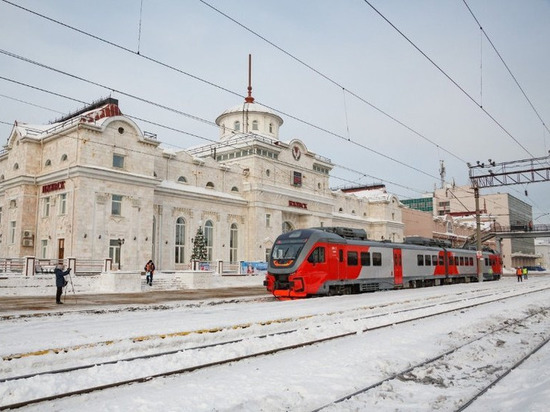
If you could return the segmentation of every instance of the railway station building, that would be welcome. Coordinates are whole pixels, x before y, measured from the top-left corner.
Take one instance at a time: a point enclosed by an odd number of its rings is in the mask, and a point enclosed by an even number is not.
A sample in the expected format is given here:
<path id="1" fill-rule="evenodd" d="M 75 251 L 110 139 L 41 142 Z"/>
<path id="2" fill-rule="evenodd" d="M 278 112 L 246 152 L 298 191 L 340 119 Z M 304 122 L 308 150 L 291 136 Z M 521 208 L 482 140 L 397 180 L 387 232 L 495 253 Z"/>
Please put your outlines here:
<path id="1" fill-rule="evenodd" d="M 31 256 L 41 259 L 61 259 L 69 257 L 93 261 L 111 257 L 115 266 L 125 270 L 140 270 L 148 259 L 153 259 L 159 271 L 182 270 L 189 268 L 194 238 L 199 227 L 204 231 L 208 262 L 266 261 L 277 235 L 292 229 L 322 226 L 341 226 L 364 229 L 370 239 L 403 241 L 402 204 L 382 186 L 357 188 L 353 190 L 330 190 L 329 179 L 333 166 L 330 159 L 310 151 L 305 141 L 298 139 L 286 141 L 279 139 L 284 120 L 278 114 L 256 103 L 250 95 L 244 102 L 223 112 L 216 120 L 220 136 L 211 143 L 182 150 L 163 148 L 157 136 L 141 130 L 136 122 L 122 113 L 117 100 L 110 98 L 97 102 L 52 124 L 34 125 L 16 122 L 0 155 L 0 256 L 13 258 Z"/>

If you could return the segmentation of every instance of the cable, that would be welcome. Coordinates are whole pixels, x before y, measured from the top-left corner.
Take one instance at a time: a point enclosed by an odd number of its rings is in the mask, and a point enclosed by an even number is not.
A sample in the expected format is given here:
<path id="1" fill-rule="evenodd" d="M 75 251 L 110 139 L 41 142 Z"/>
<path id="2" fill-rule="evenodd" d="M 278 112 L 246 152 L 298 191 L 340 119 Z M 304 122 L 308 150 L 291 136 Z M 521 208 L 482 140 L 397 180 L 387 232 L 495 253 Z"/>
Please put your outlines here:
<path id="1" fill-rule="evenodd" d="M 0 54 L 4 54 L 10 57 L 21 60 L 28 63 L 33 64 L 38 66 L 70 77 L 120 94 L 152 105 L 184 116 L 194 120 L 198 121 L 217 127 L 215 123 L 191 114 L 148 100 L 112 87 L 107 86 L 94 81 L 89 80 L 52 67 L 5 50 L 0 49 Z M 413 166 L 407 164 L 357 142 L 350 141 L 350 143 L 379 155 L 380 156 L 430 177 L 436 179 L 438 178 Z M 339 138 L 348 141 L 345 137 L 329 131 L 306 121 L 301 120 L 304 123 L 312 127 Z M 278 112 L 290 118 L 299 120 L 297 117 L 278 110 Z M 268 106 L 264 104 L 264 106 L 273 110 L 277 110 Z"/>
<path id="2" fill-rule="evenodd" d="M 535 113 L 539 119 L 546 130 L 550 133 L 549 129 L 534 106 L 522 87 L 501 55 L 492 41 L 489 37 L 486 32 L 482 27 L 479 21 L 465 0 L 463 0 L 466 7 L 479 27 L 482 33 L 489 42 L 491 46 L 501 61 L 516 84 Z"/>
<path id="3" fill-rule="evenodd" d="M 218 13 L 230 20 L 252 34 L 256 36 L 294 60 L 320 76 L 331 83 L 344 91 L 346 91 L 351 95 L 380 113 L 416 135 L 421 138 L 452 156 L 465 164 L 468 163 L 463 159 L 462 159 L 452 152 L 447 150 L 420 133 L 413 129 L 396 118 L 368 101 L 364 98 L 353 92 L 323 73 L 274 43 L 220 10 L 203 0 L 199 0 L 199 1 Z"/>
<path id="4" fill-rule="evenodd" d="M 515 142 L 527 153 L 532 157 L 534 157 L 515 137 L 484 108 L 449 75 L 438 65 L 423 51 L 411 40 L 391 22 L 367 0 L 363 1 L 370 6 L 374 11 L 396 31 L 411 45 L 423 56 L 441 73 L 478 107 Z"/>
<path id="5" fill-rule="evenodd" d="M 242 97 L 240 94 L 177 68 L 142 54 L 137 53 L 127 48 L 92 34 L 76 28 L 60 21 L 49 17 L 13 3 L 7 0 L 1 0 L 6 3 L 37 16 L 55 23 L 84 35 L 100 41 L 127 52 L 146 59 L 150 61 L 180 73 L 234 95 Z M 267 105 L 262 102 L 258 102 L 266 107 L 278 113 L 321 131 L 347 141 L 378 155 L 421 173 L 432 178 L 437 179 L 439 178 L 419 169 L 411 166 L 382 153 L 374 150 L 366 146 L 350 140 L 345 137 L 313 124 L 295 116 L 289 114 Z M 385 113 L 357 95 L 347 90 L 350 94 L 384 114 L 416 134 L 438 147 L 441 147 L 436 144 L 391 116 Z M 330 79 L 308 65 L 289 54 L 292 57 L 312 70 L 329 80 Z M 440 148 L 465 164 L 466 162 L 447 150 Z M 265 41 L 284 52 L 284 51 L 266 39 L 260 36 Z M 203 3 L 211 7 L 211 6 L 204 2 Z M 335 85 L 335 82 L 331 80 Z"/>

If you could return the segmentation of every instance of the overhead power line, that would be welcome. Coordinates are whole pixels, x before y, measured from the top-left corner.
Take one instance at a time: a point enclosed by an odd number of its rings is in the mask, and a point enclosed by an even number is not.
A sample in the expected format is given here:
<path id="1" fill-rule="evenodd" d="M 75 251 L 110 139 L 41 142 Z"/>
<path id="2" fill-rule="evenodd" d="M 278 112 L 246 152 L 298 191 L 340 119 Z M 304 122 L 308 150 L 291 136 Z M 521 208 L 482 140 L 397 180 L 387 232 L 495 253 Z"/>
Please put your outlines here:
<path id="1" fill-rule="evenodd" d="M 465 164 L 467 162 L 454 153 L 444 148 L 396 118 L 359 95 L 347 88 L 335 80 L 289 52 L 271 41 L 232 17 L 203 0 L 199 0 L 199 1 L 218 13 L 241 27 L 283 53 L 289 57 L 307 68 L 320 76 L 326 80 L 372 108 L 391 120 L 403 127 L 417 136 L 440 149 Z"/>
<path id="2" fill-rule="evenodd" d="M 546 130 L 550 133 L 550 129 L 549 129 L 529 98 L 524 90 L 513 73 L 492 41 L 471 9 L 465 0 L 462 0 L 470 13 L 477 24 L 483 35 L 488 41 L 491 46 L 497 55 L 512 78 L 533 110 L 539 119 Z"/>
<path id="3" fill-rule="evenodd" d="M 242 95 L 226 88 L 165 63 L 161 61 L 147 56 L 115 43 L 74 27 L 55 19 L 16 4 L 7 0 L 1 0 L 4 2 L 34 15 L 60 25 L 64 27 L 112 46 L 124 51 L 140 57 L 174 71 L 229 93 L 236 96 L 243 97 Z M 312 123 L 268 105 L 258 100 L 258 102 L 270 109 L 280 114 L 323 132 L 346 141 L 380 156 L 432 178 L 439 179 L 438 177 L 394 158 L 377 151 L 369 147 L 321 127 Z M 392 119 L 419 136 L 440 148 L 464 163 L 466 162 L 425 137 L 394 118 Z M 370 105 L 377 110 L 383 112 L 362 98 L 349 91 L 347 92 Z M 306 65 L 318 73 L 323 75 L 311 67 Z M 390 115 L 383 113 L 388 117 L 392 118 Z"/>
<path id="4" fill-rule="evenodd" d="M 422 50 L 406 35 L 387 18 L 367 0 L 363 1 L 369 6 L 385 21 L 407 41 L 412 46 L 436 68 L 441 73 L 479 108 L 503 131 L 519 146 L 527 153 L 531 156 L 534 157 L 524 145 L 523 145 L 499 122 L 463 88 L 433 60 Z"/>

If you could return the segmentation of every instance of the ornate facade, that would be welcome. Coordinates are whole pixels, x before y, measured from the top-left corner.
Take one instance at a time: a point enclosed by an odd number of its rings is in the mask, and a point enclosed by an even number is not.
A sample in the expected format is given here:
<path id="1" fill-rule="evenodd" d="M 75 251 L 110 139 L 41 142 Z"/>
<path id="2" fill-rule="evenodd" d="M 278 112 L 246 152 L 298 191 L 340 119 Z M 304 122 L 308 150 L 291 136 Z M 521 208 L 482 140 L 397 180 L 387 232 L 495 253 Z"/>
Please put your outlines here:
<path id="1" fill-rule="evenodd" d="M 382 189 L 372 190 L 334 191 L 329 188 L 329 175 L 333 167 L 330 160 L 309 151 L 305 143 L 298 138 L 284 143 L 278 137 L 284 119 L 248 98 L 244 103 L 221 114 L 216 121 L 221 130 L 218 142 L 178 151 L 164 149 L 155 135 L 142 131 L 134 121 L 122 114 L 115 99 L 106 99 L 56 123 L 38 126 L 16 123 L 0 156 L 0 257 L 34 256 L 52 259 L 75 257 L 79 259 L 99 260 L 110 256 L 124 270 L 139 269 L 151 257 L 159 270 L 175 270 L 188 268 L 193 240 L 199 226 L 204 230 L 209 261 L 265 261 L 275 239 L 282 231 L 315 226 L 344 226 L 365 229 L 371 239 L 403 240 L 400 201 Z"/>

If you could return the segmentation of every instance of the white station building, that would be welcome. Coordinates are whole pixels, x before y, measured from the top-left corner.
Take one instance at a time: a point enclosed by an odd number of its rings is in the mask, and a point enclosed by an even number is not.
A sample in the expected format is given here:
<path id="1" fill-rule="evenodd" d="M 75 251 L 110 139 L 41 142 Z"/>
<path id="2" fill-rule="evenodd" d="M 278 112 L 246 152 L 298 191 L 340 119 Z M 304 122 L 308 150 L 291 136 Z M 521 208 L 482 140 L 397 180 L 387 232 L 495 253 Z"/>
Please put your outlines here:
<path id="1" fill-rule="evenodd" d="M 116 99 L 105 99 L 53 124 L 32 125 L 16 122 L 0 155 L 0 258 L 35 256 L 40 259 L 61 259 L 69 257 L 93 261 L 110 257 L 123 270 L 140 270 L 148 259 L 153 259 L 159 270 L 183 270 L 189 267 L 195 234 L 200 226 L 204 230 L 209 262 L 265 261 L 277 236 L 282 232 L 298 228 L 325 226 L 340 226 L 365 229 L 369 239 L 403 241 L 402 205 L 396 197 L 385 192 L 384 188 L 364 188 L 351 191 L 329 189 L 329 178 L 333 165 L 329 159 L 309 151 L 303 140 L 282 141 L 278 136 L 284 120 L 278 115 L 255 102 L 250 93 L 243 103 L 222 113 L 215 121 L 220 129 L 219 140 L 215 143 L 178 151 L 162 148 L 156 135 L 142 131 L 132 119 L 123 115 Z"/>

